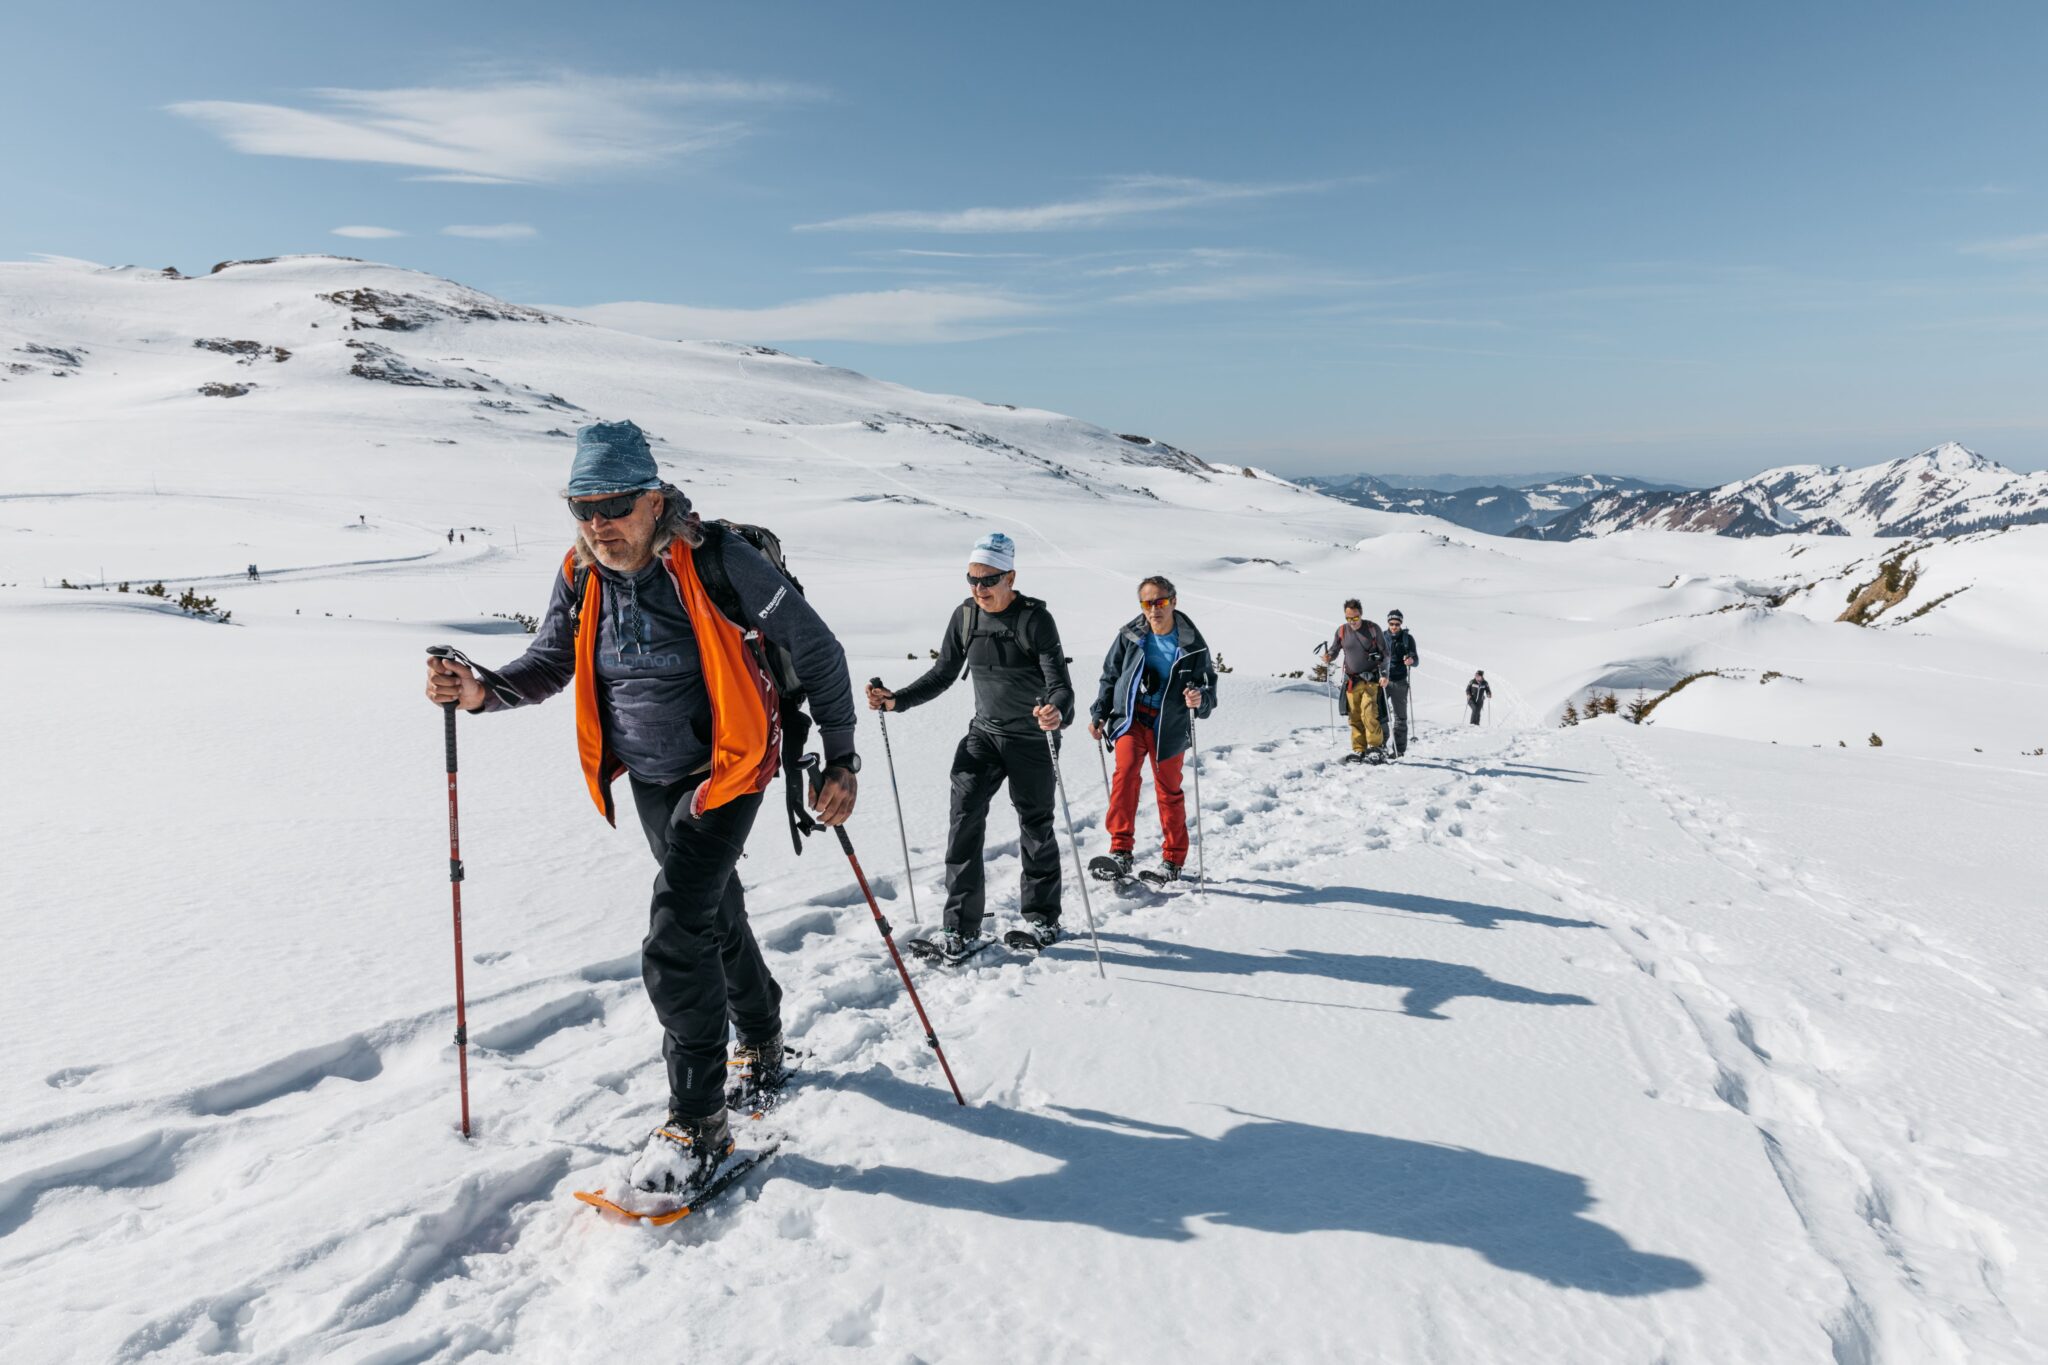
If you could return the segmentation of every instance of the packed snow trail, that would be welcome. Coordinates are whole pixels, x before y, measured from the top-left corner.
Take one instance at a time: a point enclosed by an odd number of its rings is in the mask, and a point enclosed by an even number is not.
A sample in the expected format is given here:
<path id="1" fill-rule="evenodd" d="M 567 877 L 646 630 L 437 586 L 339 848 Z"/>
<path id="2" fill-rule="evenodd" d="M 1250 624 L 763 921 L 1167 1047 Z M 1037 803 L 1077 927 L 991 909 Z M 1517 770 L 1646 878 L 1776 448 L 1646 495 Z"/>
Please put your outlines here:
<path id="1" fill-rule="evenodd" d="M 91 1155 L 29 1168 L 0 1188 L 0 1268 L 13 1288 L 6 1329 L 18 1360 L 165 1360 L 232 1351 L 265 1360 L 595 1359 L 654 1339 L 678 1355 L 958 1359 L 1302 1358 L 2022 1361 L 2042 1308 L 2037 1287 L 2008 1281 L 2016 1237 L 2038 1246 L 2039 1227 L 2004 1227 L 1994 1185 L 2036 1177 L 2021 1131 L 2041 1114 L 2043 992 L 1841 876 L 1761 842 L 1687 776 L 1780 756 L 1608 724 L 1556 735 L 1425 728 L 1405 764 L 1344 768 L 1320 730 L 1205 752 L 1212 888 L 1099 902 L 1110 980 L 1098 982 L 1084 942 L 918 977 L 973 1107 L 955 1110 L 841 861 L 807 858 L 801 888 L 766 882 L 750 891 L 809 1071 L 776 1119 L 790 1136 L 778 1160 L 709 1214 L 657 1235 L 604 1223 L 568 1193 L 660 1116 L 662 1074 L 626 921 L 611 917 L 582 969 L 472 1001 L 478 1140 L 455 1137 L 448 1016 L 397 1018 L 151 1102 L 92 1110 L 0 1140 L 21 1154 L 63 1138 Z M 1994 1110 L 1932 1077 L 1888 1075 L 1871 1014 L 1980 1035 L 2003 1090 Z M 1014 921 L 1015 848 L 993 850 L 992 914 Z M 1099 836 L 1100 799 L 1077 780 L 1077 819 Z M 855 837 L 879 849 L 884 825 L 871 813 Z M 1619 837 L 1639 856 L 1593 858 Z"/>

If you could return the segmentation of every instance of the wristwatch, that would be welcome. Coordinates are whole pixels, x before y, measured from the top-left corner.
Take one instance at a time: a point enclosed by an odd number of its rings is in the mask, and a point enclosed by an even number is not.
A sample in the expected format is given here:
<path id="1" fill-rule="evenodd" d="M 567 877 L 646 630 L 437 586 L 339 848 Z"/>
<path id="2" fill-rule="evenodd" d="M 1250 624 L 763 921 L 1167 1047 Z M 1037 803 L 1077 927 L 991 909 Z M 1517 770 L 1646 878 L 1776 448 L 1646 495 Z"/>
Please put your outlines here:
<path id="1" fill-rule="evenodd" d="M 826 765 L 828 770 L 833 769 L 842 769 L 850 773 L 857 774 L 861 771 L 861 759 L 857 753 L 847 755 L 841 759 L 831 761 Z"/>

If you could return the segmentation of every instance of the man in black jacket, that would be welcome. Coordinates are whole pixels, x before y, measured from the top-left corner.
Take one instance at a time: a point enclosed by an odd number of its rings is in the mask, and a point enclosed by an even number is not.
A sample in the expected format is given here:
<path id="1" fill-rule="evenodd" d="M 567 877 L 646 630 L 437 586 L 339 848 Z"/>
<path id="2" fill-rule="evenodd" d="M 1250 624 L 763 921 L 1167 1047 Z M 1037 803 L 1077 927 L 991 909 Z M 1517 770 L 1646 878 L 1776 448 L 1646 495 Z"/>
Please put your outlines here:
<path id="1" fill-rule="evenodd" d="M 1482 710 L 1490 699 L 1491 689 L 1482 670 L 1478 670 L 1464 692 L 1470 709 L 1470 722 L 1474 727 L 1481 724 Z"/>
<path id="2" fill-rule="evenodd" d="M 1193 719 L 1206 719 L 1215 705 L 1216 675 L 1207 644 L 1191 619 L 1176 610 L 1177 592 L 1169 579 L 1153 575 L 1139 584 L 1140 615 L 1120 629 L 1106 654 L 1095 701 L 1091 708 L 1091 736 L 1109 739 L 1116 751 L 1116 767 L 1105 824 L 1120 878 L 1130 874 L 1134 860 L 1136 815 L 1144 766 L 1149 758 L 1162 829 L 1162 879 L 1177 880 L 1189 847 L 1181 779 L 1183 755 L 1190 746 Z"/>
<path id="3" fill-rule="evenodd" d="M 948 689 L 966 669 L 974 675 L 975 715 L 953 759 L 947 863 L 947 891 L 940 956 L 955 962 L 967 956 L 981 936 L 985 902 L 984 839 L 988 808 L 997 790 L 1007 780 L 1020 827 L 1021 884 L 1020 907 L 1027 928 L 1045 945 L 1057 941 L 1061 901 L 1061 870 L 1053 818 L 1056 778 L 1046 735 L 1072 722 L 1074 695 L 1058 629 L 1044 602 L 1015 592 L 1015 545 L 998 531 L 980 538 L 966 567 L 971 596 L 950 616 L 937 661 L 921 678 L 896 691 L 870 685 L 866 695 L 871 709 L 902 711 L 930 701 Z"/>
<path id="4" fill-rule="evenodd" d="M 1388 613 L 1385 633 L 1387 654 L 1385 695 L 1391 728 L 1390 740 L 1395 757 L 1405 756 L 1410 728 L 1410 670 L 1418 666 L 1419 654 L 1414 636 L 1405 630 L 1403 613 L 1397 609 Z"/>

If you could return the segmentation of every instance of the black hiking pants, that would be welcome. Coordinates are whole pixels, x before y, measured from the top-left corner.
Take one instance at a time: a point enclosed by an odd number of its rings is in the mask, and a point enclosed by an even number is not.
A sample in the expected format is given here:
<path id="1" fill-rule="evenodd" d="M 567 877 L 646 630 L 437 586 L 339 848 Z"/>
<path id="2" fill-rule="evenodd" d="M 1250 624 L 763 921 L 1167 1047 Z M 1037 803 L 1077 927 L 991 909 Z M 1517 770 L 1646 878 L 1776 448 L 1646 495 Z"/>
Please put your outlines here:
<path id="1" fill-rule="evenodd" d="M 980 934 L 985 911 L 984 844 L 988 810 L 998 788 L 1007 780 L 1020 827 L 1021 886 L 1019 907 L 1024 916 L 1056 924 L 1060 915 L 1061 873 L 1053 817 L 1056 777 L 1044 735 L 1010 737 L 991 733 L 972 726 L 957 748 L 951 770 L 950 824 L 946 856 L 948 893 L 944 916 L 945 927 L 970 938 Z"/>
<path id="2" fill-rule="evenodd" d="M 1410 724 L 1409 719 L 1410 681 L 1405 679 L 1391 679 L 1385 684 L 1384 692 L 1390 723 L 1391 743 L 1397 757 L 1404 754 L 1407 746 Z"/>
<path id="3" fill-rule="evenodd" d="M 724 1106 L 728 1018 L 743 1041 L 766 1042 L 780 1032 L 780 988 L 771 975 L 751 930 L 736 865 L 763 798 L 760 794 L 744 795 L 695 817 L 689 808 L 699 778 L 663 785 L 630 779 L 636 807 L 660 869 L 654 881 L 649 928 L 642 946 L 643 980 L 664 1034 L 663 1048 L 674 1111 L 694 1118 L 714 1114 Z"/>

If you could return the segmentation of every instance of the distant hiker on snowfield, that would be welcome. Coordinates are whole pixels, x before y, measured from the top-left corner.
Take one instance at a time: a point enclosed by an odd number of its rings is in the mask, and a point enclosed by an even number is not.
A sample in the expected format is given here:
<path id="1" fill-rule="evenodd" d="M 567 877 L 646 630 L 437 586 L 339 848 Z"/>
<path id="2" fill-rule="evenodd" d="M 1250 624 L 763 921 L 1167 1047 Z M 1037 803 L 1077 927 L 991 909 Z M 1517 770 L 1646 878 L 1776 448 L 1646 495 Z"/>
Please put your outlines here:
<path id="1" fill-rule="evenodd" d="M 601 815 L 615 823 L 612 783 L 624 771 L 658 871 L 642 953 L 643 979 L 662 1028 L 669 1089 L 668 1115 L 632 1166 L 631 1183 L 652 1193 L 700 1190 L 733 1146 L 725 1112 L 728 1019 L 738 1034 L 736 1056 L 757 1091 L 772 1091 L 785 1077 L 780 991 L 753 936 L 736 867 L 767 788 L 782 775 L 785 724 L 770 664 L 753 631 L 786 651 L 819 725 L 827 768 L 812 800 L 820 822 L 841 825 L 853 811 L 856 796 L 855 707 L 843 649 L 800 592 L 742 533 L 701 521 L 685 495 L 662 480 L 641 429 L 625 420 L 581 427 L 565 496 L 577 530 L 532 643 L 521 657 L 495 671 L 430 659 L 427 699 L 477 712 L 537 703 L 573 686 L 583 776 Z"/>
<path id="2" fill-rule="evenodd" d="M 1491 690 L 1482 670 L 1478 670 L 1468 684 L 1465 693 L 1470 711 L 1470 722 L 1474 727 L 1481 724 L 1482 710 L 1490 699 Z"/>
<path id="3" fill-rule="evenodd" d="M 1075 698 L 1057 626 L 1043 602 L 1015 591 L 1015 542 L 994 531 L 976 542 L 965 571 L 971 594 L 949 617 L 936 662 L 924 675 L 899 690 L 869 686 L 866 699 L 872 709 L 904 711 L 929 701 L 946 691 L 966 670 L 973 673 L 976 712 L 952 759 L 944 932 L 937 945 L 941 958 L 957 963 L 978 948 L 985 912 L 984 837 L 988 810 L 997 789 L 1007 782 L 1020 827 L 1020 909 L 1028 931 L 1044 946 L 1059 940 L 1062 876 L 1053 818 L 1056 777 L 1046 735 L 1072 723 Z"/>
<path id="4" fill-rule="evenodd" d="M 252 581 L 259 580 L 259 575 L 258 566 L 252 563 L 247 566 L 247 578 Z"/>
<path id="5" fill-rule="evenodd" d="M 447 542 L 450 544 L 454 543 L 455 532 L 451 527 L 447 533 Z"/>
<path id="6" fill-rule="evenodd" d="M 1117 759 L 1106 823 L 1117 878 L 1130 877 L 1134 861 L 1136 817 L 1144 768 L 1149 760 L 1162 831 L 1161 880 L 1177 880 L 1188 853 L 1188 832 L 1181 778 L 1193 719 L 1206 719 L 1214 707 L 1217 678 L 1206 642 L 1192 621 L 1176 609 L 1177 593 L 1170 579 L 1153 575 L 1139 584 L 1140 615 L 1120 629 L 1105 656 L 1097 694 L 1091 709 L 1090 736 L 1111 741 Z"/>
<path id="7" fill-rule="evenodd" d="M 1352 763 L 1384 761 L 1384 738 L 1378 708 L 1381 675 L 1386 657 L 1386 641 L 1378 626 L 1363 617 L 1362 605 L 1356 597 L 1344 603 L 1344 622 L 1321 654 L 1326 663 L 1343 660 L 1346 706 L 1350 721 L 1352 751 L 1343 761 Z"/>
<path id="8" fill-rule="evenodd" d="M 1385 633 L 1387 654 L 1385 695 L 1391 730 L 1390 738 L 1394 756 L 1405 756 L 1410 728 L 1410 671 L 1420 663 L 1415 637 L 1404 629 L 1404 615 L 1397 609 L 1388 613 Z"/>

